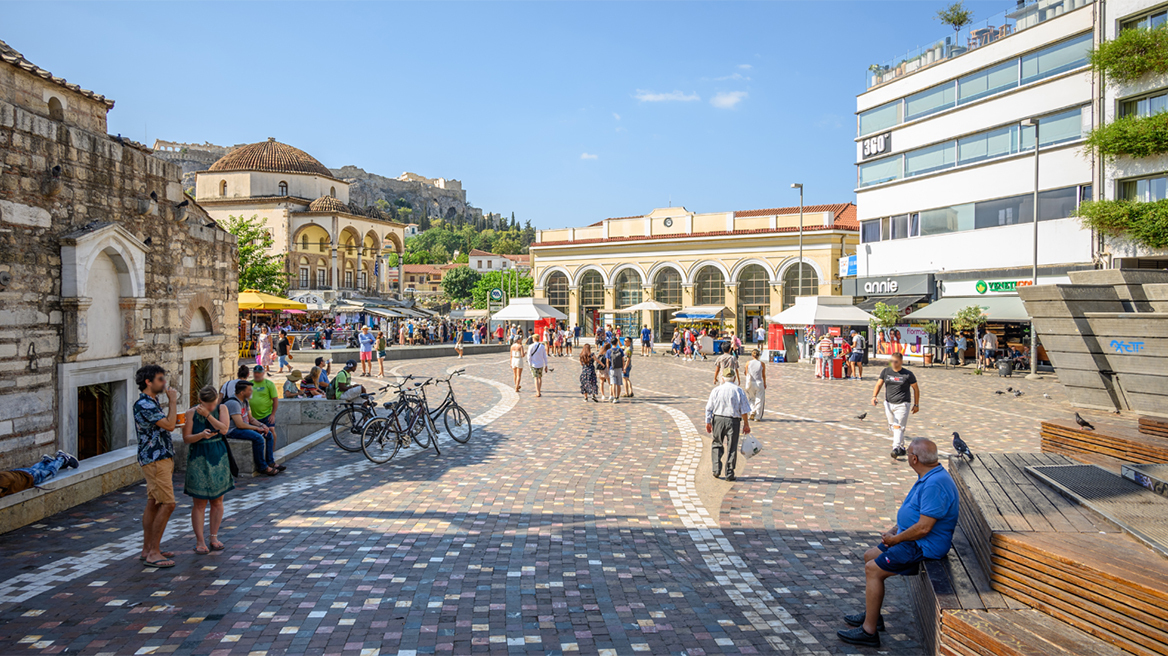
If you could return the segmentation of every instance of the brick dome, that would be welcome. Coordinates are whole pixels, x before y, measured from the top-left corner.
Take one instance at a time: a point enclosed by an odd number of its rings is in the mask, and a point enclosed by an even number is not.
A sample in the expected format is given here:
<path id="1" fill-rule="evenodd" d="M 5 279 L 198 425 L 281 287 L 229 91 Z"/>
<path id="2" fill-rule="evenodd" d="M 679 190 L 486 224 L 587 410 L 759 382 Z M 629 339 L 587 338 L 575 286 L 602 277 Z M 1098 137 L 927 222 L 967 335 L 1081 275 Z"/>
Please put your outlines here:
<path id="1" fill-rule="evenodd" d="M 313 212 L 337 212 L 350 213 L 348 206 L 334 197 L 330 196 L 323 196 L 310 203 L 308 211 Z"/>
<path id="2" fill-rule="evenodd" d="M 263 171 L 267 172 L 313 174 L 333 177 L 332 173 L 320 162 L 305 152 L 269 137 L 267 141 L 251 144 L 234 149 L 211 165 L 208 170 L 213 172 L 242 171 Z"/>

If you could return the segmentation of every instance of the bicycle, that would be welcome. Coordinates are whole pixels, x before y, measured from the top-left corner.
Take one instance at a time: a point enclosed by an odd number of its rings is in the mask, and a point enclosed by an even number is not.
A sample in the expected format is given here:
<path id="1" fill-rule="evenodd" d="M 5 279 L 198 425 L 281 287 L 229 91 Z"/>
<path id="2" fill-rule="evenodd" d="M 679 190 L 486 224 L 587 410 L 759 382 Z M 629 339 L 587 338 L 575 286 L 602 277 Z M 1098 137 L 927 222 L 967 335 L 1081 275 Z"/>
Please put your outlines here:
<path id="1" fill-rule="evenodd" d="M 453 372 L 444 379 L 437 379 L 434 384 L 445 384 L 448 390 L 442 402 L 433 411 L 429 411 L 431 418 L 435 420 L 441 418 L 445 429 L 452 439 L 461 444 L 467 443 L 472 435 L 473 429 L 468 413 L 456 402 L 451 381 L 455 377 L 463 374 L 466 369 L 460 369 Z M 425 402 L 425 395 L 423 390 L 422 397 Z"/>
<path id="2" fill-rule="evenodd" d="M 331 423 L 331 433 L 336 444 L 343 450 L 350 452 L 356 452 L 361 450 L 360 437 L 367 421 L 376 415 L 377 404 L 372 397 L 392 386 L 388 384 L 371 393 L 360 394 L 361 402 L 345 401 Z"/>
<path id="3" fill-rule="evenodd" d="M 361 448 L 366 458 L 375 463 L 382 464 L 392 459 L 401 448 L 410 446 L 411 441 L 424 448 L 434 445 L 436 455 L 440 455 L 437 429 L 426 407 L 424 388 L 433 382 L 432 378 L 414 384 L 414 390 L 402 389 L 411 376 L 398 385 L 398 400 L 384 404 L 389 412 L 389 416 L 377 416 L 367 422 L 361 435 Z"/>

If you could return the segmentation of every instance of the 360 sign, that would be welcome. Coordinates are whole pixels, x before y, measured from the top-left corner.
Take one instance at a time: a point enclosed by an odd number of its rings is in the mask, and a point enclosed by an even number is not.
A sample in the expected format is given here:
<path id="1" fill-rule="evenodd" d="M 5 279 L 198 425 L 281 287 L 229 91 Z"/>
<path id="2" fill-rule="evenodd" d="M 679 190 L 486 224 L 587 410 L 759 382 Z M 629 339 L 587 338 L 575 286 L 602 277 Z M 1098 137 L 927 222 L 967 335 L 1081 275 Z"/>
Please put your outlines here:
<path id="1" fill-rule="evenodd" d="M 892 147 L 891 142 L 891 132 L 873 136 L 865 139 L 861 141 L 862 159 L 866 159 L 883 155 L 891 151 Z"/>

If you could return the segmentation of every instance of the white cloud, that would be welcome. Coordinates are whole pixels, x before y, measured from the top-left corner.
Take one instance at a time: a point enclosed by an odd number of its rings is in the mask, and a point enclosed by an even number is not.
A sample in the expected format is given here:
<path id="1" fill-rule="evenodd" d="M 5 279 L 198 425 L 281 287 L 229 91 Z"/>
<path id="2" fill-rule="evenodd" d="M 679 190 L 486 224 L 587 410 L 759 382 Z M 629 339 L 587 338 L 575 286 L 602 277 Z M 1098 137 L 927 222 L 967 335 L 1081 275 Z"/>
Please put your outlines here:
<path id="1" fill-rule="evenodd" d="M 662 93 L 638 89 L 634 97 L 642 102 L 665 102 L 678 101 L 682 102 L 697 101 L 702 100 L 696 92 L 688 95 L 678 90 L 666 93 Z"/>
<path id="2" fill-rule="evenodd" d="M 742 91 L 735 91 L 733 92 L 720 92 L 710 99 L 710 103 L 717 108 L 726 109 L 734 109 L 736 105 L 747 97 L 749 93 Z"/>
<path id="3" fill-rule="evenodd" d="M 739 73 L 733 73 L 733 74 L 726 76 L 715 78 L 713 77 L 714 81 L 727 81 L 731 80 L 736 81 L 749 81 L 752 79 Z"/>
<path id="4" fill-rule="evenodd" d="M 621 116 L 617 113 L 613 113 L 613 115 L 614 119 L 618 121 L 621 120 Z"/>
<path id="5" fill-rule="evenodd" d="M 744 70 L 748 70 L 752 68 L 752 65 L 748 64 L 741 64 L 737 67 Z"/>
<path id="6" fill-rule="evenodd" d="M 594 160 L 598 159 L 598 155 L 585 152 L 581 154 L 580 159 L 585 160 Z"/>

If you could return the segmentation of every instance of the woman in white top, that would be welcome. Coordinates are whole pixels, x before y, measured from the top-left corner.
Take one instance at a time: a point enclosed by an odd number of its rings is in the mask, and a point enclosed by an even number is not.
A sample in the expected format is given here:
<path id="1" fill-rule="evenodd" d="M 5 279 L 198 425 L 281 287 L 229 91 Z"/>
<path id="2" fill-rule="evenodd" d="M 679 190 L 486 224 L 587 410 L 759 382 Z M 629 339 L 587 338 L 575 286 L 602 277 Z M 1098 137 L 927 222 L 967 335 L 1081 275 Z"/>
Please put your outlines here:
<path id="1" fill-rule="evenodd" d="M 762 421 L 765 409 L 766 372 L 765 363 L 760 360 L 760 352 L 757 348 L 751 352 L 752 358 L 746 366 L 746 392 L 751 404 L 750 420 L 755 421 Z"/>
<path id="2" fill-rule="evenodd" d="M 516 337 L 512 341 L 512 345 L 510 349 L 510 363 L 513 371 L 515 388 L 516 393 L 521 390 L 521 380 L 525 353 L 520 338 Z"/>

